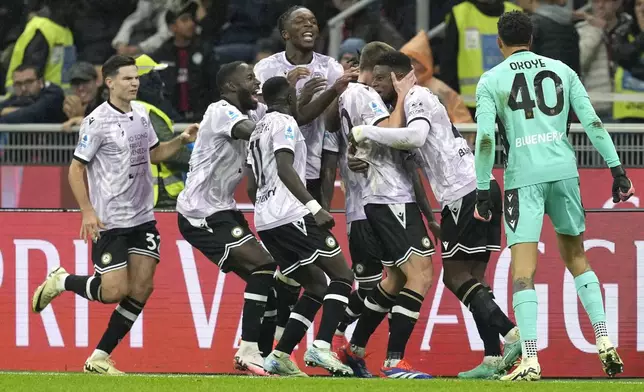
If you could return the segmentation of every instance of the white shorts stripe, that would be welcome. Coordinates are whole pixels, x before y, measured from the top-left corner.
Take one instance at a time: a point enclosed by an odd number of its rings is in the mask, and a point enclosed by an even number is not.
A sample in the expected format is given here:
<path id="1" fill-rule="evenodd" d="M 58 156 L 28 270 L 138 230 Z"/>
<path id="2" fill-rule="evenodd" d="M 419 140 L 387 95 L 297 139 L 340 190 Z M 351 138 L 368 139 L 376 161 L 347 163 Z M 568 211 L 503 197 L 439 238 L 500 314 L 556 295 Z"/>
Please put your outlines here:
<path id="1" fill-rule="evenodd" d="M 365 283 L 377 281 L 381 281 L 383 276 L 383 275 L 381 272 L 380 274 L 367 277 L 357 277 L 356 275 L 355 279 L 358 283 L 363 282 Z"/>
<path id="2" fill-rule="evenodd" d="M 244 295 L 244 299 L 247 300 L 251 300 L 259 302 L 267 302 L 268 297 L 266 296 L 250 293 L 245 292 Z"/>
<path id="3" fill-rule="evenodd" d="M 391 313 L 398 313 L 414 319 L 418 319 L 419 317 L 419 312 L 415 312 L 411 311 L 410 310 L 398 305 L 396 305 L 392 307 Z"/>
<path id="4" fill-rule="evenodd" d="M 287 275 L 294 271 L 301 266 L 304 266 L 315 262 L 318 257 L 326 257 L 328 258 L 333 257 L 341 253 L 341 249 L 342 248 L 338 247 L 331 251 L 316 250 L 309 258 L 299 261 L 295 263 L 289 267 L 281 271 L 283 275 Z"/>
<path id="5" fill-rule="evenodd" d="M 221 258 L 217 263 L 217 264 L 221 269 L 228 256 L 231 249 L 238 247 L 242 245 L 246 242 L 250 240 L 255 238 L 253 234 L 249 234 L 237 241 L 232 243 L 226 244 L 225 247 L 224 253 Z"/>
<path id="6" fill-rule="evenodd" d="M 304 324 L 307 329 L 312 325 L 312 321 L 311 321 L 307 319 L 303 316 L 299 314 L 292 312 L 289 317 L 302 323 L 303 324 Z"/>
<path id="7" fill-rule="evenodd" d="M 105 268 L 101 268 L 95 265 L 94 268 L 96 272 L 100 275 L 127 267 L 127 261 L 120 263 Z"/>
<path id="8" fill-rule="evenodd" d="M 456 252 L 461 251 L 467 254 L 471 254 L 482 253 L 488 251 L 487 246 L 481 246 L 469 248 L 457 242 L 453 247 L 442 254 L 442 258 L 448 258 L 453 256 Z M 500 246 L 499 249 L 500 251 Z"/>
<path id="9" fill-rule="evenodd" d="M 157 260 L 160 260 L 160 257 L 158 253 L 146 249 L 136 248 L 129 248 L 128 250 L 128 254 L 137 254 L 141 255 L 148 256 Z"/>
<path id="10" fill-rule="evenodd" d="M 348 304 L 348 298 L 345 296 L 340 295 L 336 294 L 328 294 L 324 296 L 324 301 L 329 300 L 335 300 L 343 303 Z"/>
<path id="11" fill-rule="evenodd" d="M 423 250 L 419 250 L 411 246 L 407 251 L 404 256 L 396 261 L 382 261 L 382 264 L 387 267 L 399 267 L 406 262 L 411 255 L 414 255 L 422 257 L 429 257 L 435 254 L 435 249 Z"/>

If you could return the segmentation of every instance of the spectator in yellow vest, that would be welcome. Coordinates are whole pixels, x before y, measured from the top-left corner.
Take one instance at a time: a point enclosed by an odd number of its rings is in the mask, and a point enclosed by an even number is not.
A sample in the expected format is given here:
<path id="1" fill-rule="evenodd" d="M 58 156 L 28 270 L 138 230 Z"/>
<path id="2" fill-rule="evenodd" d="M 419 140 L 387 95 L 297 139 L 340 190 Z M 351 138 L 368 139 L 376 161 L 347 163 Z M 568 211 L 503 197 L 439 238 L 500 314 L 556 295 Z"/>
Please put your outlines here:
<path id="1" fill-rule="evenodd" d="M 58 85 L 65 89 L 69 87 L 69 70 L 76 60 L 76 53 L 72 33 L 69 27 L 74 20 L 81 5 L 79 0 L 48 0 L 46 3 L 51 11 L 49 17 L 34 16 L 27 24 L 25 29 L 16 42 L 13 50 L 5 85 L 9 91 L 13 85 L 13 71 L 21 65 L 29 65 L 35 67 L 38 73 L 43 75 L 45 81 Z"/>
<path id="2" fill-rule="evenodd" d="M 497 0 L 468 0 L 454 6 L 446 17 L 446 27 L 440 66 L 441 72 L 440 77 L 445 83 L 462 96 L 473 117 L 476 107 L 474 96 L 479 78 L 485 72 L 502 62 L 503 58 L 497 44 L 497 23 L 500 16 L 505 12 L 516 10 L 521 10 L 521 8 L 507 1 Z"/>

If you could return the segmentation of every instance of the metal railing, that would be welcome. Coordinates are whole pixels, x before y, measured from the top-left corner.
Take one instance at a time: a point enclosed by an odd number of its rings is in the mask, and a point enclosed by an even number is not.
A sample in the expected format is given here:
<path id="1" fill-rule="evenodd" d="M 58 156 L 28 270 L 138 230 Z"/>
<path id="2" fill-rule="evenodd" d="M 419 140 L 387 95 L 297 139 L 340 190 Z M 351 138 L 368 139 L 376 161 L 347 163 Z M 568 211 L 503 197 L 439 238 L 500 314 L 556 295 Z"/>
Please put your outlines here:
<path id="1" fill-rule="evenodd" d="M 70 132 L 62 132 L 59 124 L 21 124 L 19 125 L 0 125 L 0 165 L 66 165 L 70 163 L 78 140 L 78 131 Z M 623 164 L 632 167 L 644 167 L 644 124 L 605 124 L 610 133 Z M 599 154 L 595 150 L 580 124 L 572 124 L 569 138 L 576 152 L 579 167 L 604 167 L 605 163 Z M 476 124 L 455 124 L 460 132 L 467 137 L 472 137 L 476 130 Z M 497 135 L 497 151 L 495 164 L 502 165 L 500 152 L 502 147 L 501 142 Z M 175 124 L 175 132 L 181 132 L 189 124 Z"/>

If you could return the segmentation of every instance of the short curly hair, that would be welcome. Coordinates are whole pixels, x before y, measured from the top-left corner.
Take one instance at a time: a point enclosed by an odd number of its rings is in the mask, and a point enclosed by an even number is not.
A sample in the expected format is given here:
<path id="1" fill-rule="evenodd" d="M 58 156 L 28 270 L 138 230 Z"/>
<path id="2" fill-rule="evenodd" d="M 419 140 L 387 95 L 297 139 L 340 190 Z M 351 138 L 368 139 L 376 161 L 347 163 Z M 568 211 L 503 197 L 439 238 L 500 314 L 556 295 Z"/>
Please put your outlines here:
<path id="1" fill-rule="evenodd" d="M 497 23 L 498 34 L 503 43 L 508 46 L 522 46 L 529 45 L 532 37 L 533 27 L 530 17 L 525 13 L 521 11 L 513 11 L 502 14 Z"/>
<path id="2" fill-rule="evenodd" d="M 290 17 L 293 12 L 302 8 L 307 8 L 301 5 L 295 5 L 287 9 L 283 14 L 282 13 L 278 19 L 278 26 L 277 26 L 280 33 L 281 34 L 286 28 L 286 23 Z"/>

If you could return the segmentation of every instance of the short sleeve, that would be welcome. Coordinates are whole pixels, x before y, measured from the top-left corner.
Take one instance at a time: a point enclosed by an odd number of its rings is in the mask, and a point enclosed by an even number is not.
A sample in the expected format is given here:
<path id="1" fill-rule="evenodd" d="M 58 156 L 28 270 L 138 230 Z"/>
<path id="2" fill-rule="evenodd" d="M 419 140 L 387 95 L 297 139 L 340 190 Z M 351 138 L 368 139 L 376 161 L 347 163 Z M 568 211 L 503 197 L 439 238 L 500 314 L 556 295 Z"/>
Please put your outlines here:
<path id="1" fill-rule="evenodd" d="M 338 79 L 344 74 L 344 69 L 341 64 L 334 59 L 330 58 L 328 67 L 327 76 L 327 85 L 332 86 L 336 81 Z"/>
<path id="2" fill-rule="evenodd" d="M 261 93 L 263 86 L 264 82 L 273 76 L 271 70 L 269 66 L 268 59 L 265 59 L 260 61 L 255 65 L 254 70 L 255 76 L 260 83 L 259 89 Z"/>
<path id="3" fill-rule="evenodd" d="M 488 89 L 487 83 L 488 77 L 484 74 L 479 81 L 477 85 L 476 92 L 476 117 L 482 114 L 492 114 L 496 117 L 496 109 L 493 97 L 490 93 Z"/>
<path id="4" fill-rule="evenodd" d="M 79 133 L 79 140 L 74 153 L 74 158 L 86 164 L 92 160 L 102 144 L 104 139 L 99 122 L 93 116 L 88 116 L 82 121 Z"/>
<path id="5" fill-rule="evenodd" d="M 233 127 L 242 121 L 248 120 L 248 116 L 244 114 L 233 105 L 225 104 L 227 105 L 222 105 L 207 113 L 206 116 L 210 118 L 202 122 L 208 124 L 209 130 L 210 132 L 222 134 L 232 139 L 232 131 Z"/>
<path id="6" fill-rule="evenodd" d="M 148 141 L 149 149 L 152 150 L 157 147 L 160 143 L 160 142 L 149 115 L 146 114 L 144 118 L 148 125 L 147 129 L 148 133 Z M 173 131 L 172 127 L 169 131 Z"/>
<path id="7" fill-rule="evenodd" d="M 428 89 L 417 87 L 410 91 L 405 98 L 405 112 L 407 120 L 407 124 L 420 119 L 424 119 L 431 123 L 432 112 L 434 106 L 430 91 Z"/>
<path id="8" fill-rule="evenodd" d="M 295 152 L 296 143 L 303 137 L 298 127 L 296 121 L 292 118 L 281 121 L 276 121 L 271 124 L 272 129 L 271 132 L 273 140 L 273 152 L 286 149 Z"/>
<path id="9" fill-rule="evenodd" d="M 371 88 L 365 86 L 363 90 L 360 93 L 360 111 L 362 120 L 365 125 L 375 125 L 380 121 L 389 117 L 390 115 L 386 106 L 377 92 Z"/>
<path id="10" fill-rule="evenodd" d="M 324 135 L 323 146 L 323 150 L 338 153 L 339 151 L 339 138 L 338 133 L 340 132 L 331 132 L 325 131 Z"/>

